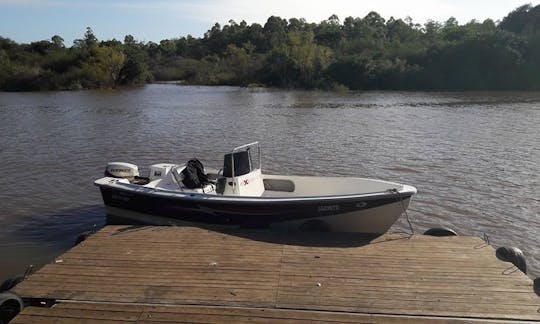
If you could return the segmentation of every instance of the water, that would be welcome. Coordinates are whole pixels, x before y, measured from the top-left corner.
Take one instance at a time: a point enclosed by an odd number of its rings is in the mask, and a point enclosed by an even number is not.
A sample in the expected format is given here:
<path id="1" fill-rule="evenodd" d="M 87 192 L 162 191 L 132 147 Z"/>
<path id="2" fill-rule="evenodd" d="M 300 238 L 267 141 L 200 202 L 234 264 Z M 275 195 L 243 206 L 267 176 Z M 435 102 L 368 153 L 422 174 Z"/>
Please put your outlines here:
<path id="1" fill-rule="evenodd" d="M 540 93 L 458 93 L 380 92 L 342 93 L 245 89 L 229 87 L 183 87 L 172 85 L 150 85 L 140 89 L 105 91 L 20 93 L 0 93 L 0 158 L 3 168 L 1 178 L 0 279 L 23 272 L 28 264 L 40 265 L 49 262 L 72 245 L 79 233 L 105 224 L 105 215 L 98 189 L 93 186 L 93 180 L 101 176 L 106 163 L 113 160 L 136 163 L 145 171 L 150 164 L 161 162 L 184 162 L 195 156 L 208 165 L 219 166 L 225 153 L 234 146 L 258 140 L 263 147 L 263 169 L 268 172 L 290 174 L 357 176 L 378 178 L 415 185 L 419 191 L 408 210 L 417 234 L 430 227 L 449 226 L 464 235 L 488 235 L 493 246 L 510 245 L 520 247 L 525 253 L 532 278 L 540 275 Z M 402 217 L 391 230 L 398 231 L 407 230 L 406 220 Z"/>

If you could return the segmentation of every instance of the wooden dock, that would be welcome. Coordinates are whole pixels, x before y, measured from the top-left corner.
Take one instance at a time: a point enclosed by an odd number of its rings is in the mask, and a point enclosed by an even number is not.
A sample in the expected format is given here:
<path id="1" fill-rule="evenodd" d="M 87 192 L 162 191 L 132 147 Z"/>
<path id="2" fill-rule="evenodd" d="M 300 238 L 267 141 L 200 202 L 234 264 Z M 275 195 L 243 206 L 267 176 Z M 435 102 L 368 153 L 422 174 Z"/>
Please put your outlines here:
<path id="1" fill-rule="evenodd" d="M 540 322 L 540 297 L 534 292 L 532 280 L 509 263 L 498 260 L 492 247 L 477 237 L 436 237 L 417 235 L 387 234 L 375 238 L 356 234 L 301 232 L 280 232 L 265 230 L 239 230 L 217 231 L 191 227 L 149 227 L 107 226 L 19 284 L 12 290 L 29 301 L 49 300 L 55 304 L 51 307 L 27 307 L 11 322 L 16 323 L 112 322 L 118 323 L 181 322 L 298 322 L 404 323 Z"/>

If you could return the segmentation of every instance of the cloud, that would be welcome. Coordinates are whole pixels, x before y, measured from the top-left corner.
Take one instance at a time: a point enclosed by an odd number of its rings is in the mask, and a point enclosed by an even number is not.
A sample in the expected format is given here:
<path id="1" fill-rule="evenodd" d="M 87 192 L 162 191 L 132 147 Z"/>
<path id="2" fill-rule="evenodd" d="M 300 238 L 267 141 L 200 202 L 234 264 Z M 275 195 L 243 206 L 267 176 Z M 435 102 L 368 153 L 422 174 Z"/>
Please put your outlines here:
<path id="1" fill-rule="evenodd" d="M 423 23 L 430 19 L 442 22 L 450 17 L 455 17 L 462 23 L 474 19 L 483 20 L 487 18 L 500 19 L 510 11 L 522 4 L 522 0 L 503 0 L 495 2 L 486 0 L 413 0 L 396 2 L 391 0 L 373 0 L 369 1 L 353 0 L 314 0 L 310 1 L 300 0 L 280 0 L 264 1 L 242 0 L 156 0 L 152 1 L 134 0 L 95 0 L 91 1 L 79 0 L 0 0 L 0 7 L 19 7 L 23 6 L 35 8 L 60 7 L 64 9 L 79 10 L 96 9 L 123 10 L 144 15 L 150 13 L 157 17 L 168 17 L 175 16 L 182 20 L 203 23 L 210 26 L 215 22 L 226 23 L 231 19 L 239 22 L 243 20 L 249 23 L 259 23 L 264 24 L 269 16 L 273 15 L 285 18 L 304 18 L 310 22 L 320 22 L 334 13 L 343 20 L 347 16 L 363 17 L 371 11 L 376 11 L 386 19 L 391 17 L 402 18 L 409 16 L 416 22 Z"/>
<path id="2" fill-rule="evenodd" d="M 343 20 L 347 16 L 363 17 L 371 11 L 375 11 L 388 20 L 391 16 L 397 18 L 405 18 L 409 16 L 416 22 L 423 23 L 430 19 L 438 21 L 444 21 L 451 17 L 455 17 L 462 23 L 475 19 L 482 20 L 489 18 L 496 20 L 500 19 L 514 9 L 521 5 L 523 0 L 504 0 L 496 2 L 489 0 L 413 0 L 405 1 L 379 0 L 375 1 L 343 0 L 324 1 L 318 0 L 309 1 L 297 0 L 281 0 L 263 1 L 241 0 L 205 0 L 201 1 L 178 2 L 174 1 L 159 1 L 155 6 L 164 8 L 168 6 L 169 10 L 177 10 L 190 15 L 190 18 L 210 23 L 215 22 L 225 23 L 232 19 L 238 22 L 244 20 L 250 23 L 256 22 L 264 23 L 270 15 L 275 15 L 284 18 L 304 18 L 310 22 L 320 22 L 334 13 Z M 152 1 L 149 5 L 156 3 Z"/>
<path id="3" fill-rule="evenodd" d="M 407 1 L 375 0 L 370 1 L 350 0 L 315 0 L 311 1 L 299 0 L 280 0 L 264 1 L 242 0 L 156 0 L 152 1 L 134 0 L 95 0 L 91 1 L 77 0 L 0 0 L 0 6 L 62 7 L 75 9 L 96 8 L 117 8 L 136 11 L 146 11 L 161 12 L 165 15 L 175 13 L 189 19 L 195 19 L 202 22 L 226 22 L 230 20 L 264 23 L 269 16 L 276 15 L 285 18 L 304 18 L 311 22 L 318 22 L 327 18 L 334 13 L 343 19 L 348 16 L 362 17 L 371 11 L 376 11 L 385 18 L 392 16 L 399 18 L 411 17 L 418 22 L 424 22 L 429 19 L 444 20 L 452 16 L 461 21 L 467 21 L 474 18 L 481 20 L 487 18 L 500 19 L 510 11 L 522 4 L 522 0 L 503 0 L 495 2 L 486 0 L 411 0 Z"/>
<path id="4" fill-rule="evenodd" d="M 376 11 L 382 16 L 387 19 L 391 17 L 402 18 L 409 16 L 418 22 L 424 22 L 429 19 L 445 20 L 452 16 L 457 16 L 466 9 L 458 7 L 448 0 L 411 0 L 404 2 L 398 2 L 387 0 L 370 1 L 346 0 L 320 1 L 279 0 L 255 2 L 250 0 L 211 0 L 199 2 L 188 9 L 195 19 L 206 21 L 216 21 L 224 24 L 230 19 L 237 21 L 245 20 L 249 23 L 255 22 L 264 23 L 270 15 L 275 15 L 284 18 L 304 18 L 310 22 L 319 22 L 326 19 L 331 15 L 335 14 L 342 19 L 349 16 L 358 17 L 363 17 L 372 11 Z"/>

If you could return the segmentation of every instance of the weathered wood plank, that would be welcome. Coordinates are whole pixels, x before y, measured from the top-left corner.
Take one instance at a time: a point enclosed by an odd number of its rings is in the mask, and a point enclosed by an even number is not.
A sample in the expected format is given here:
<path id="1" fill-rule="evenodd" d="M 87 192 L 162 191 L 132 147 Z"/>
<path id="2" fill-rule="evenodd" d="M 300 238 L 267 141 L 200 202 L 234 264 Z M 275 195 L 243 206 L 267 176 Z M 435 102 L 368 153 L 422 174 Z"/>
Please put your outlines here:
<path id="1" fill-rule="evenodd" d="M 145 304 L 138 322 L 177 321 L 180 313 L 186 321 L 199 322 L 248 321 L 271 322 L 275 320 L 338 322 L 382 322 L 369 314 L 385 314 L 384 322 L 391 322 L 395 316 L 412 323 L 434 315 L 439 323 L 448 319 L 440 318 L 507 320 L 540 320 L 540 298 L 534 293 L 532 281 L 510 264 L 496 259 L 494 250 L 480 239 L 473 237 L 435 237 L 388 234 L 379 237 L 338 233 L 280 232 L 265 230 L 245 230 L 217 231 L 186 227 L 143 227 L 107 226 L 76 247 L 59 257 L 56 263 L 48 265 L 15 288 L 15 292 L 26 297 L 117 303 Z M 101 307 L 96 309 L 65 303 L 56 310 L 58 316 L 77 316 L 92 321 L 101 316 L 114 316 L 106 312 L 120 311 L 110 320 L 129 321 L 134 318 L 122 317 L 120 309 Z M 21 315 L 21 319 L 31 320 L 48 315 L 29 310 Z M 163 305 L 170 304 L 180 308 L 159 306 L 154 311 L 147 304 Z M 186 304 L 213 306 L 215 307 L 190 306 Z M 135 316 L 129 307 L 124 311 Z"/>
<path id="2" fill-rule="evenodd" d="M 374 314 L 325 312 L 321 311 L 286 310 L 276 309 L 250 308 L 210 307 L 185 305 L 173 306 L 145 306 L 137 305 L 77 303 L 62 303 L 53 308 L 46 308 L 28 307 L 12 322 L 17 324 L 28 323 L 42 324 L 47 323 L 139 323 L 243 323 L 371 323 L 402 323 L 409 324 L 418 323 L 450 324 L 479 323 L 473 319 L 435 317 L 431 316 L 401 316 Z M 509 322 L 501 320 L 484 320 L 480 322 L 496 324 Z"/>

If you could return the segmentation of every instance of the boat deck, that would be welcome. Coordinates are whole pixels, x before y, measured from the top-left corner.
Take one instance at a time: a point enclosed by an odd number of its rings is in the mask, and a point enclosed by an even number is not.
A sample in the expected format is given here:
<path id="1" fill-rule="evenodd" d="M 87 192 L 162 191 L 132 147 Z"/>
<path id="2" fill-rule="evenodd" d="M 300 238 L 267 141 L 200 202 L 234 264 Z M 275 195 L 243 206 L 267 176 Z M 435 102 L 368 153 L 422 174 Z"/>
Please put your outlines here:
<path id="1" fill-rule="evenodd" d="M 27 307 L 12 323 L 86 322 L 112 321 L 121 323 L 166 322 L 258 322 L 283 321 L 289 322 L 422 323 L 468 323 L 475 320 L 498 322 L 540 321 L 540 297 L 534 292 L 533 281 L 509 263 L 498 260 L 492 247 L 477 237 L 436 237 L 417 235 L 387 234 L 377 237 L 348 233 L 282 232 L 266 230 L 210 230 L 192 227 L 156 227 L 108 226 L 41 269 L 14 288 L 14 292 L 27 299 L 55 301 L 54 307 Z"/>

